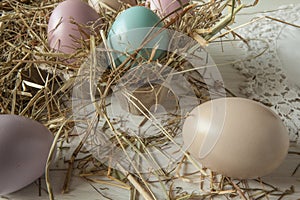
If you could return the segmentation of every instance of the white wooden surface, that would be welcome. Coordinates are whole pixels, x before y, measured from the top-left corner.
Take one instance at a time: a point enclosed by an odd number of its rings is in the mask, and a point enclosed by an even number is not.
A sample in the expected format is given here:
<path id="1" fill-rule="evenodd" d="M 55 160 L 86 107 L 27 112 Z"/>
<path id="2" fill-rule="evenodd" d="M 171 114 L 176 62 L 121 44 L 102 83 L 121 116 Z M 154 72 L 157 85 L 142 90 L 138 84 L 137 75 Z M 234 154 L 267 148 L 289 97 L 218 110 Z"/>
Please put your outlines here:
<path id="1" fill-rule="evenodd" d="M 79 177 L 74 177 L 71 182 L 70 191 L 68 194 L 61 194 L 61 191 L 66 171 L 51 171 L 51 178 L 53 185 L 56 199 L 61 200 L 80 200 L 84 199 L 91 200 L 95 200 L 106 199 L 85 180 Z M 292 185 L 295 187 L 295 192 L 292 196 L 288 196 L 282 199 L 299 200 L 300 198 L 300 168 L 294 176 L 290 176 L 300 162 L 300 156 L 289 154 L 283 164 L 273 173 L 263 178 L 263 179 L 276 186 L 283 189 L 287 189 Z M 256 7 L 243 10 L 237 17 L 237 23 L 232 26 L 237 26 L 242 23 L 249 21 L 251 18 L 251 14 L 267 11 L 271 11 L 284 4 L 296 3 L 300 3 L 299 0 L 287 0 L 283 1 L 279 0 L 261 0 Z M 38 187 L 36 182 L 17 192 L 0 198 L 0 200 L 8 199 L 13 200 L 44 200 L 48 199 L 47 193 L 43 190 L 41 196 L 38 196 Z M 236 94 L 240 96 L 238 86 L 244 80 L 242 76 L 228 64 L 223 66 L 219 67 L 226 85 L 229 88 Z M 108 193 L 109 198 L 114 199 L 129 199 L 129 191 L 113 187 L 109 189 L 109 193 L 107 190 L 99 190 L 103 193 Z M 218 50 L 212 45 L 209 50 L 216 63 L 221 63 L 225 60 L 232 60 L 234 55 L 241 52 L 227 52 L 227 54 L 233 56 L 222 57 L 218 56 Z M 291 151 L 296 151 L 300 152 L 300 145 L 291 144 Z M 105 188 L 108 186 L 99 184 L 94 186 L 98 188 Z M 46 189 L 44 180 L 42 177 L 42 188 Z M 249 4 L 254 0 L 248 0 Z"/>

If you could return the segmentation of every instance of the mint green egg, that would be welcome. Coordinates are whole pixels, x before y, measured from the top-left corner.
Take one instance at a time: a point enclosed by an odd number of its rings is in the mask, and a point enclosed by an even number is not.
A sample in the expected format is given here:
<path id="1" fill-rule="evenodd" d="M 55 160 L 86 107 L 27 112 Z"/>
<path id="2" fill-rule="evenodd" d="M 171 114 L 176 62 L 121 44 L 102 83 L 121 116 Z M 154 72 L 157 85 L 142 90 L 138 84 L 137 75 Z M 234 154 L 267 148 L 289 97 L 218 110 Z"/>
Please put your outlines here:
<path id="1" fill-rule="evenodd" d="M 142 46 L 142 48 L 138 53 L 137 57 L 146 60 L 153 59 L 151 60 L 156 60 L 162 57 L 165 53 L 168 48 L 170 38 L 169 34 L 167 30 L 162 28 L 164 25 L 160 18 L 152 11 L 145 7 L 140 6 L 136 6 L 125 10 L 118 15 L 109 31 L 108 38 L 108 47 L 113 50 L 112 54 L 117 64 L 124 62 L 128 57 L 129 55 L 133 53 Z M 151 55 L 155 48 L 155 54 L 151 58 Z"/>

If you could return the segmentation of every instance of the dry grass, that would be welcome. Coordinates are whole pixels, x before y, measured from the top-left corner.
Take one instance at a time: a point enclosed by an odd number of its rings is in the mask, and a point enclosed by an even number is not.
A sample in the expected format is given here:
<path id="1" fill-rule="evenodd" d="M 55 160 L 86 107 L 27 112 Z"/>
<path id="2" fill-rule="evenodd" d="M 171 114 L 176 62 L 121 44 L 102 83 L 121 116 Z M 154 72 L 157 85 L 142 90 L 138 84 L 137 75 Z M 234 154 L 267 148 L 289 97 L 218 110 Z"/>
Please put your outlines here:
<path id="1" fill-rule="evenodd" d="M 82 46 L 72 55 L 55 52 L 49 48 L 47 41 L 47 25 L 51 12 L 57 5 L 59 1 L 53 0 L 40 1 L 26 0 L 3 0 L 0 4 L 0 10 L 2 14 L 0 18 L 0 113 L 7 113 L 21 115 L 34 119 L 42 123 L 55 135 L 55 141 L 51 154 L 56 146 L 62 150 L 66 144 L 78 137 L 74 132 L 74 121 L 71 104 L 72 90 L 81 65 L 91 52 L 93 57 L 93 49 L 105 40 L 108 31 L 118 13 L 104 8 L 99 13 L 106 23 L 101 26 L 102 34 L 97 33 L 88 41 L 79 41 Z M 293 190 L 282 191 L 258 180 L 261 184 L 261 188 L 251 188 L 246 181 L 235 180 L 212 173 L 208 169 L 203 169 L 185 152 L 176 167 L 167 171 L 163 169 L 152 172 L 156 180 L 152 181 L 147 180 L 144 175 L 137 168 L 135 173 L 130 173 L 125 169 L 121 167 L 114 169 L 100 162 L 88 152 L 85 151 L 84 145 L 92 131 L 93 125 L 89 124 L 79 143 L 68 162 L 68 166 L 63 192 L 69 192 L 70 180 L 73 175 L 73 169 L 77 169 L 82 177 L 93 183 L 110 184 L 114 187 L 119 187 L 137 191 L 147 199 L 155 199 L 155 195 L 151 189 L 151 185 L 156 182 L 160 183 L 161 190 L 168 199 L 208 199 L 218 196 L 225 196 L 229 198 L 239 196 L 243 199 L 260 199 L 272 194 L 283 195 L 291 193 Z M 205 45 L 214 40 L 217 34 L 233 22 L 234 16 L 244 5 L 240 1 L 227 0 L 212 0 L 205 2 L 199 1 L 195 4 L 185 7 L 183 14 L 172 21 L 167 21 L 165 27 L 184 33 L 193 38 L 201 45 Z M 130 146 L 137 151 L 147 151 L 147 145 L 153 145 L 166 142 L 174 142 L 173 137 L 180 131 L 179 122 L 183 116 L 173 116 L 162 126 L 156 125 L 161 134 L 133 143 L 138 137 L 126 136 L 126 130 L 117 130 L 113 121 L 107 116 L 105 99 L 99 103 L 95 103 L 96 112 L 94 124 L 100 116 L 106 120 L 105 126 L 114 133 L 113 142 L 126 152 L 126 148 Z M 98 91 L 104 99 L 111 94 L 111 88 L 128 69 L 124 63 L 119 67 L 113 70 L 109 70 L 103 75 L 102 84 Z M 177 180 L 191 182 L 196 175 L 199 184 L 201 193 L 189 193 L 183 192 L 175 194 L 172 182 Z M 199 75 L 192 76 L 188 78 L 201 103 L 210 99 L 207 86 Z M 182 72 L 188 69 L 184 59 L 169 54 L 159 62 Z M 49 169 L 51 158 L 50 154 L 47 166 L 46 177 L 50 200 L 54 198 L 51 188 Z M 145 120 L 151 120 L 147 108 L 140 105 L 135 108 L 145 116 Z M 194 166 L 195 173 L 182 172 L 181 168 L 190 163 Z M 115 181 L 114 183 L 98 180 L 102 176 L 106 176 Z M 204 181 L 210 185 L 210 189 L 203 189 Z M 127 97 L 135 106 L 139 100 L 132 101 L 133 97 Z M 82 158 L 77 157 L 79 153 L 87 155 Z M 130 59 L 138 59 L 134 57 L 128 58 L 126 62 L 130 62 Z M 144 148 L 136 148 L 137 143 Z M 124 5 L 121 10 L 125 9 L 128 5 Z M 75 62 L 64 62 L 71 59 Z M 136 193 L 132 191 L 133 199 Z M 234 95 L 228 91 L 227 95 Z"/>

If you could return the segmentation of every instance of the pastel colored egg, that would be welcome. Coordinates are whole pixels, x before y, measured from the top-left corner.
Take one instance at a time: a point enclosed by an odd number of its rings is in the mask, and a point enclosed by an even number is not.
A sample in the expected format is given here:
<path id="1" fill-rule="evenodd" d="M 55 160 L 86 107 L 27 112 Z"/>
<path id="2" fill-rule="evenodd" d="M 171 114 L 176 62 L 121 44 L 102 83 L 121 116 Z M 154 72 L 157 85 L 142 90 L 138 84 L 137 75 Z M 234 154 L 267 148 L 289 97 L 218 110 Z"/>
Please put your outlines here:
<path id="1" fill-rule="evenodd" d="M 86 3 L 85 3 L 80 0 L 66 0 L 59 4 L 53 11 L 50 17 L 48 25 L 48 40 L 49 46 L 53 49 L 63 53 L 72 54 L 77 50 L 82 47 L 81 41 L 89 38 L 91 31 L 92 25 L 97 26 L 100 24 L 99 16 L 95 10 Z"/>
<path id="2" fill-rule="evenodd" d="M 161 18 L 169 16 L 170 18 L 174 18 L 175 17 L 182 12 L 184 7 L 190 3 L 190 0 L 146 0 L 146 5 L 150 5 L 150 9 L 157 13 Z"/>
<path id="3" fill-rule="evenodd" d="M 141 47 L 143 49 L 139 52 L 138 57 L 142 57 L 146 60 L 150 59 L 155 60 L 161 58 L 165 54 L 165 50 L 168 48 L 170 37 L 168 31 L 161 28 L 165 25 L 161 21 L 159 17 L 151 10 L 141 6 L 136 6 L 127 9 L 119 14 L 116 19 L 109 31 L 108 38 L 108 45 L 114 52 L 114 57 L 117 57 L 121 63 L 133 53 Z"/>
<path id="4" fill-rule="evenodd" d="M 275 170 L 283 161 L 287 154 L 289 146 L 289 139 L 287 130 L 278 116 L 266 106 L 254 101 L 242 98 L 220 98 L 201 104 L 192 111 L 184 122 L 183 131 L 183 140 L 188 152 L 189 152 L 204 166 L 222 174 L 230 177 L 243 179 L 260 177 L 268 174 Z"/>
<path id="5" fill-rule="evenodd" d="M 0 115 L 0 195 L 2 195 L 14 192 L 30 184 L 44 174 L 47 159 L 53 140 L 53 134 L 43 125 L 33 120 L 21 116 L 13 115 Z"/>
<path id="6" fill-rule="evenodd" d="M 136 0 L 89 0 L 88 2 L 90 6 L 94 8 L 98 13 L 100 9 L 100 6 L 112 8 L 111 9 L 118 11 L 121 7 L 122 5 L 122 3 L 131 5 L 132 6 L 138 5 Z"/>

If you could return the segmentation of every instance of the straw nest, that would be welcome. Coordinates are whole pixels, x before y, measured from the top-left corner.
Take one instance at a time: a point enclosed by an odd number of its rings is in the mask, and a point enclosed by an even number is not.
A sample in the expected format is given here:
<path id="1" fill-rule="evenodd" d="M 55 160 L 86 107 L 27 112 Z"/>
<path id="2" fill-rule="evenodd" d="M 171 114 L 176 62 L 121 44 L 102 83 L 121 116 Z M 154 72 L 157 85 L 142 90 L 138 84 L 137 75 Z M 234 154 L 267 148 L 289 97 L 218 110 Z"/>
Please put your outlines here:
<path id="1" fill-rule="evenodd" d="M 58 147 L 60 152 L 74 140 L 78 140 L 78 136 L 74 130 L 75 123 L 71 104 L 73 87 L 81 66 L 90 55 L 90 51 L 103 41 L 110 27 L 119 12 L 104 8 L 100 9 L 100 15 L 106 23 L 101 25 L 101 35 L 97 31 L 89 41 L 78 41 L 83 45 L 74 54 L 68 55 L 50 50 L 47 41 L 47 23 L 52 12 L 59 2 L 55 0 L 40 1 L 26 0 L 3 0 L 0 4 L 1 15 L 0 20 L 0 58 L 0 86 L 1 90 L 0 101 L 0 113 L 7 113 L 21 115 L 37 120 L 46 126 L 55 136 L 55 142 L 52 147 L 46 169 L 46 181 L 50 199 L 54 199 L 49 171 L 51 161 L 54 148 Z M 132 199 L 135 199 L 136 189 L 145 199 L 154 199 L 156 195 L 152 190 L 152 184 L 158 184 L 164 199 L 203 199 L 223 195 L 229 198 L 239 196 L 244 199 L 252 198 L 261 198 L 271 194 L 282 196 L 293 192 L 293 188 L 286 191 L 282 191 L 257 179 L 251 181 L 260 182 L 261 188 L 252 188 L 247 181 L 234 180 L 214 173 L 202 168 L 191 159 L 188 154 L 182 156 L 174 168 L 166 170 L 162 168 L 155 172 L 152 180 L 145 178 L 144 174 L 138 171 L 130 172 L 121 167 L 117 169 L 101 162 L 85 149 L 86 137 L 82 136 L 76 144 L 75 149 L 68 158 L 66 162 L 68 166 L 63 191 L 68 193 L 71 179 L 75 173 L 89 181 L 104 184 L 111 184 L 111 182 L 99 181 L 98 177 L 106 176 L 115 181 L 112 186 L 125 188 L 132 191 Z M 216 39 L 216 35 L 223 30 L 230 30 L 229 26 L 234 20 L 234 15 L 244 6 L 241 1 L 227 0 L 213 0 L 209 1 L 196 1 L 191 5 L 185 7 L 183 13 L 174 20 L 166 20 L 165 27 L 186 34 L 203 46 Z M 111 94 L 111 88 L 117 80 L 112 81 L 111 77 L 121 77 L 127 66 L 108 70 L 103 75 L 102 83 L 98 88 L 104 100 Z M 141 140 L 139 144 L 146 147 L 149 142 L 156 141 L 173 142 L 163 134 L 179 132 L 180 128 L 176 120 L 179 116 L 173 116 L 165 127 L 166 133 L 163 131 L 155 137 L 149 137 L 146 141 Z M 208 86 L 204 84 L 201 76 L 191 76 L 190 82 L 201 103 L 210 99 L 208 92 Z M 176 193 L 172 183 L 177 180 L 184 182 L 198 182 L 203 192 L 192 192 L 182 191 Z M 185 71 L 179 67 L 185 61 L 173 55 L 169 54 L 159 62 L 169 65 L 179 71 Z M 105 113 L 106 104 L 99 102 L 97 113 L 106 119 L 106 125 L 109 129 L 114 130 L 114 123 Z M 126 130 L 122 134 L 115 138 L 115 143 L 124 148 L 137 138 L 126 136 Z M 147 116 L 147 106 L 142 109 L 136 108 L 141 101 L 136 100 L 131 111 Z M 188 173 L 181 171 L 188 162 L 194 165 L 193 173 Z M 129 5 L 123 5 L 120 11 L 126 9 Z M 231 92 L 226 89 L 227 95 L 232 96 Z M 205 189 L 204 182 L 208 183 L 209 187 Z M 73 63 L 64 61 L 72 59 Z M 240 37 L 232 31 L 228 32 Z"/>

